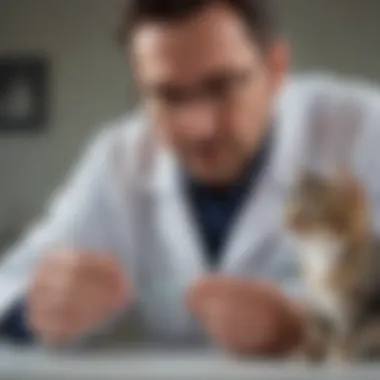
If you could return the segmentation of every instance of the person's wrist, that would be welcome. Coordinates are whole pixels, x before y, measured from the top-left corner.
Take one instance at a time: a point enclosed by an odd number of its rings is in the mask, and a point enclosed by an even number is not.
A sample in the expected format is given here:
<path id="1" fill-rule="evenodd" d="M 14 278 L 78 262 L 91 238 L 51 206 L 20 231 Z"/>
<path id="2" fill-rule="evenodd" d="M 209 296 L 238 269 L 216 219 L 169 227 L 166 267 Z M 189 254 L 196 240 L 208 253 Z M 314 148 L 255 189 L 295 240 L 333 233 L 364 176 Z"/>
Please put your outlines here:
<path id="1" fill-rule="evenodd" d="M 305 329 L 306 321 L 306 312 L 302 304 L 288 298 L 284 297 L 282 311 L 281 315 L 279 316 L 279 320 L 281 324 L 279 337 L 278 348 L 278 355 L 286 355 L 293 351 L 301 342 L 303 338 Z"/>
<path id="2" fill-rule="evenodd" d="M 247 344 L 243 346 L 230 347 L 229 351 L 235 354 L 250 357 L 256 356 L 267 357 L 282 357 L 292 353 L 301 342 L 303 337 L 306 317 L 306 312 L 302 305 L 287 297 L 276 285 L 262 283 L 255 285 L 261 287 L 261 294 L 263 305 L 265 311 L 261 318 L 264 318 L 265 322 L 261 330 L 256 332 L 252 337 L 251 344 Z"/>
<path id="3" fill-rule="evenodd" d="M 264 285 L 263 294 L 267 300 L 269 306 L 267 310 L 267 317 L 268 321 L 266 338 L 261 347 L 260 355 L 269 356 L 283 356 L 289 354 L 293 350 L 301 343 L 304 333 L 305 328 L 306 312 L 302 304 L 295 301 L 285 295 L 278 287 L 271 284 Z"/>

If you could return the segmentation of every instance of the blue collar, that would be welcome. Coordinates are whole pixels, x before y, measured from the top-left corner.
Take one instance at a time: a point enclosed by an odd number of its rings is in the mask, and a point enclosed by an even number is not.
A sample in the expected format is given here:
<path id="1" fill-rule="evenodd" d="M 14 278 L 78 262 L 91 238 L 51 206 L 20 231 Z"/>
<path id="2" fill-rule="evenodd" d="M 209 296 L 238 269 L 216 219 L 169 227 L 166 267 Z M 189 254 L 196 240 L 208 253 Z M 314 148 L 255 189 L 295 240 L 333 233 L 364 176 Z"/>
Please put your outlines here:
<path id="1" fill-rule="evenodd" d="M 210 264 L 214 265 L 218 263 L 221 257 L 222 248 L 225 243 L 234 219 L 241 209 L 248 198 L 248 194 L 252 194 L 256 189 L 256 184 L 260 175 L 265 168 L 272 144 L 272 133 L 270 133 L 261 145 L 259 149 L 249 162 L 246 169 L 241 177 L 230 186 L 223 189 L 215 189 L 193 180 L 189 175 L 184 174 L 184 183 L 186 194 L 193 209 L 194 214 L 197 220 L 197 227 L 203 239 L 206 253 Z"/>
<path id="2" fill-rule="evenodd" d="M 273 138 L 272 127 L 261 144 L 259 150 L 255 152 L 241 176 L 232 184 L 222 189 L 214 188 L 198 181 L 187 172 L 183 170 L 183 177 L 186 190 L 192 194 L 203 195 L 209 197 L 224 198 L 228 199 L 238 197 L 246 193 L 253 183 L 261 174 L 267 163 L 273 143 Z"/>

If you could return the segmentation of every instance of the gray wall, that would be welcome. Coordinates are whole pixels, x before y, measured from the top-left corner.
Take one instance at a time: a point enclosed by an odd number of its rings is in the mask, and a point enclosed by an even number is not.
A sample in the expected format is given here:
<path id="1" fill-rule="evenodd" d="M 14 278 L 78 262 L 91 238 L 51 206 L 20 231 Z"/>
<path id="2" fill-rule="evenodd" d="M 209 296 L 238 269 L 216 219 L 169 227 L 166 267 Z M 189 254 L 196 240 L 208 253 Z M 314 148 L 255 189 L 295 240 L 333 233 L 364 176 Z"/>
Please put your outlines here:
<path id="1" fill-rule="evenodd" d="M 285 29 L 293 45 L 294 65 L 295 69 L 327 69 L 380 81 L 380 54 L 379 50 L 380 42 L 380 25 L 378 17 L 380 13 L 380 0 L 274 0 Z"/>
<path id="2" fill-rule="evenodd" d="M 99 125 L 123 112 L 132 103 L 128 72 L 125 70 L 122 54 L 115 46 L 112 33 L 117 20 L 120 0 L 0 0 L 0 53 L 9 50 L 21 51 L 25 50 L 45 52 L 52 61 L 51 100 L 52 104 L 51 119 L 48 132 L 39 136 L 0 136 L 0 231 L 29 218 L 37 214 L 46 199 L 55 187 L 64 177 L 68 169 L 78 157 L 81 146 Z"/>
<path id="3" fill-rule="evenodd" d="M 9 50 L 20 50 L 43 51 L 51 58 L 53 66 L 51 89 L 52 93 L 52 115 L 48 132 L 39 136 L 0 136 L 0 245 L 1 233 L 11 228 L 17 228 L 25 220 L 37 214 L 46 199 L 78 156 L 82 144 L 103 122 L 119 115 L 132 106 L 135 99 L 131 86 L 131 81 L 120 53 L 116 48 L 111 37 L 123 0 L 0 0 L 0 53 Z M 380 13 L 380 0 L 275 0 L 285 29 L 293 43 L 295 69 L 327 69 L 380 80 L 379 54 L 376 49 L 379 45 L 380 27 L 376 16 Z"/>

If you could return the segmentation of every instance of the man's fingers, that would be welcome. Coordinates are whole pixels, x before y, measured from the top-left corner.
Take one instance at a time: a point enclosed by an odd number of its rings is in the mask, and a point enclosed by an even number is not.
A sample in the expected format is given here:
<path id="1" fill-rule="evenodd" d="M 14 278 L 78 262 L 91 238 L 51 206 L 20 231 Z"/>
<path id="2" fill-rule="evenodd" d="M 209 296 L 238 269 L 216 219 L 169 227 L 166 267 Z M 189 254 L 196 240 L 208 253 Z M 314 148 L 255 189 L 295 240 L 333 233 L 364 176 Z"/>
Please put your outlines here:
<path id="1" fill-rule="evenodd" d="M 75 310 L 71 309 L 67 309 L 66 305 L 59 304 L 45 303 L 37 304 L 31 302 L 28 306 L 27 319 L 28 325 L 32 326 L 34 334 L 36 334 L 39 340 L 43 343 L 58 343 L 63 342 L 66 337 L 68 342 L 77 333 L 78 316 Z"/>
<path id="2" fill-rule="evenodd" d="M 105 310 L 107 311 L 116 310 L 118 300 L 115 301 L 115 291 L 114 284 L 108 282 L 79 284 L 76 290 L 72 291 L 70 286 L 66 288 L 58 280 L 52 283 L 48 286 L 42 286 L 32 293 L 30 299 L 30 303 L 39 310 L 46 313 L 56 310 L 64 315 L 70 310 L 78 310 L 78 312 L 87 316 L 90 318 L 94 315 L 96 310 L 100 313 Z"/>
<path id="3" fill-rule="evenodd" d="M 43 267 L 40 269 L 41 275 L 37 275 L 31 286 L 31 292 L 36 293 L 43 294 L 47 291 L 56 295 L 58 294 L 62 297 L 73 298 L 77 297 L 84 293 L 85 285 L 87 285 L 91 288 L 94 284 L 98 284 L 107 293 L 107 297 L 110 301 L 110 307 L 115 308 L 120 308 L 124 306 L 126 302 L 130 301 L 132 297 L 130 290 L 131 286 L 128 282 L 127 278 L 122 274 L 118 265 L 114 265 L 115 261 L 104 256 L 94 254 L 90 257 L 83 254 L 80 259 L 69 257 L 61 266 L 54 263 L 53 267 Z M 89 259 L 86 262 L 85 258 Z M 87 302 L 89 301 L 81 300 Z"/>
<path id="4" fill-rule="evenodd" d="M 28 320 L 34 332 L 44 341 L 59 341 L 72 338 L 85 333 L 103 322 L 116 311 L 124 307 L 132 300 L 131 286 L 121 267 L 120 263 L 113 256 L 108 254 L 64 252 L 47 256 L 38 268 L 29 288 L 27 300 L 28 308 Z"/>
<path id="5" fill-rule="evenodd" d="M 30 316 L 29 324 L 33 326 L 34 332 L 42 343 L 49 344 L 61 344 L 72 340 L 78 337 L 86 331 L 85 327 L 81 323 L 80 316 L 78 315 L 66 313 L 65 318 L 63 318 L 54 311 L 54 314 L 46 310 L 44 313 L 38 313 Z"/>
<path id="6" fill-rule="evenodd" d="M 31 305 L 29 314 L 31 319 L 30 321 L 34 327 L 38 330 L 44 331 L 46 335 L 54 334 L 57 339 L 67 337 L 71 334 L 74 336 L 83 334 L 90 330 L 92 327 L 102 323 L 105 318 L 111 313 L 110 300 L 107 294 L 104 290 L 95 288 L 92 290 L 88 289 L 83 293 L 83 296 L 79 295 L 69 298 L 51 294 L 50 296 L 45 295 L 44 299 Z"/>

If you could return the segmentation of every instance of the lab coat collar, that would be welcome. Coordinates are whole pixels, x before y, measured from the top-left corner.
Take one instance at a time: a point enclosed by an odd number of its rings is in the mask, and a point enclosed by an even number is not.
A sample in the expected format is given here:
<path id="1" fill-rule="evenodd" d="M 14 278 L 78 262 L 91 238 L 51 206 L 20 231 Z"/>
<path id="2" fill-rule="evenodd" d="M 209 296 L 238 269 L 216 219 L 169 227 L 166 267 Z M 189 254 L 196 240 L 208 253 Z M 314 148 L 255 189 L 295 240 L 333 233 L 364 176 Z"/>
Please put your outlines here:
<path id="1" fill-rule="evenodd" d="M 287 99 L 291 94 L 284 92 L 275 104 L 275 119 L 273 148 L 265 168 L 259 177 L 254 190 L 248 197 L 244 210 L 238 218 L 225 245 L 219 270 L 230 272 L 242 266 L 247 258 L 254 257 L 251 251 L 259 251 L 260 245 L 265 243 L 266 239 L 279 228 L 281 222 L 281 202 L 286 191 L 296 173 L 296 164 L 299 159 L 297 145 L 298 141 L 295 136 L 299 136 L 298 126 L 293 117 L 289 117 L 295 110 L 290 110 Z M 172 154 L 162 146 L 156 144 L 156 150 L 153 178 L 154 197 L 158 197 L 157 207 L 159 228 L 167 240 L 167 247 L 171 250 L 173 259 L 178 261 L 175 265 L 184 266 L 184 273 L 201 273 L 210 269 L 207 265 L 205 250 L 194 216 L 183 191 L 179 165 Z"/>
<path id="2" fill-rule="evenodd" d="M 170 152 L 161 147 L 157 148 L 156 160 L 153 181 L 154 198 L 153 213 L 155 222 L 169 254 L 169 258 L 172 262 L 174 267 L 178 268 L 178 275 L 187 276 L 184 278 L 195 279 L 207 270 L 207 258 L 205 254 L 203 243 L 196 222 L 195 217 L 189 203 L 182 185 L 180 168 L 177 162 Z"/>

